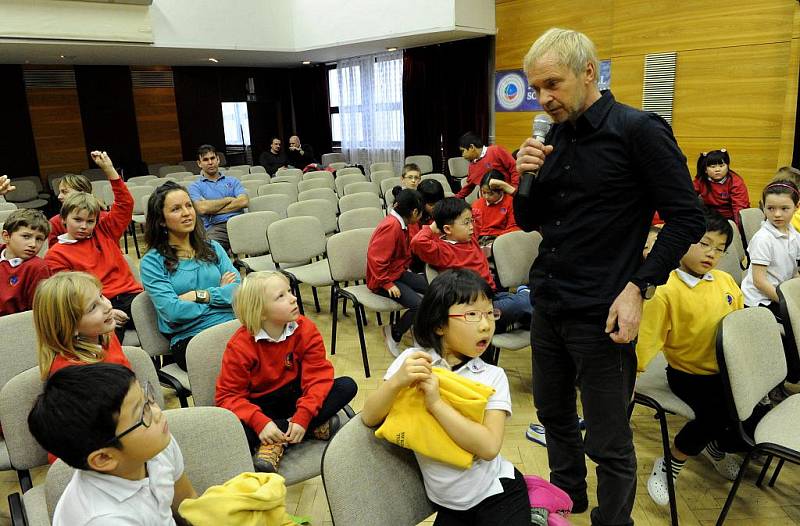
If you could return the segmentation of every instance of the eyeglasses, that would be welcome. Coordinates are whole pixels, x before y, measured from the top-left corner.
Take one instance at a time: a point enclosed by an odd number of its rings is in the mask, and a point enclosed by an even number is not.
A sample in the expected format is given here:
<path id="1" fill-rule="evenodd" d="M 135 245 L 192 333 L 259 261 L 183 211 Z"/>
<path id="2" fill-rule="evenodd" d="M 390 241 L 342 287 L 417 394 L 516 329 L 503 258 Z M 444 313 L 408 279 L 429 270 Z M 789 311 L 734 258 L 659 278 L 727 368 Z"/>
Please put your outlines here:
<path id="1" fill-rule="evenodd" d="M 467 219 L 466 219 L 462 222 L 456 223 L 459 224 L 460 224 L 464 226 L 468 226 L 473 224 L 474 222 L 474 218 L 469 218 Z"/>
<path id="2" fill-rule="evenodd" d="M 495 321 L 499 319 L 501 315 L 501 311 L 498 308 L 491 311 L 468 311 L 462 314 L 448 314 L 448 318 L 461 318 L 470 323 L 479 323 L 483 317 L 489 320 Z"/>
<path id="3" fill-rule="evenodd" d="M 145 381 L 142 387 L 144 395 L 144 403 L 141 416 L 138 422 L 132 426 L 108 441 L 108 443 L 113 443 L 118 441 L 125 436 L 140 427 L 149 428 L 152 423 L 152 406 L 156 404 L 156 397 L 154 387 L 147 381 Z"/>
<path id="4" fill-rule="evenodd" d="M 704 241 L 699 241 L 698 244 L 703 251 L 707 253 L 712 250 L 715 256 L 720 257 L 726 253 L 726 250 L 715 247 L 708 243 Z"/>

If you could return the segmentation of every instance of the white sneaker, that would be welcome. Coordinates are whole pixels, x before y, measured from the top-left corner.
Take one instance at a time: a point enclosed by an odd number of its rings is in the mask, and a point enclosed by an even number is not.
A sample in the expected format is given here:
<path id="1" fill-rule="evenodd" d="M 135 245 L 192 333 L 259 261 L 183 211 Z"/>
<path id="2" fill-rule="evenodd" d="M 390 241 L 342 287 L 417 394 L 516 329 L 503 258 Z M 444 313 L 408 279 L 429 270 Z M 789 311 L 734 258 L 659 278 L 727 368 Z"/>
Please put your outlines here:
<path id="1" fill-rule="evenodd" d="M 387 351 L 395 357 L 398 357 L 400 353 L 399 346 L 399 342 L 395 341 L 392 335 L 391 329 L 391 325 L 384 325 L 383 328 L 383 333 L 386 347 Z"/>
<path id="2" fill-rule="evenodd" d="M 667 476 L 665 465 L 664 457 L 659 457 L 655 462 L 650 476 L 647 483 L 648 492 L 654 502 L 660 506 L 669 506 L 669 496 Z"/>
<path id="3" fill-rule="evenodd" d="M 728 480 L 733 481 L 737 478 L 741 465 L 742 461 L 737 455 L 729 454 L 725 454 L 723 458 L 719 460 L 713 458 L 706 448 L 702 451 L 702 455 L 710 461 L 718 473 Z"/>

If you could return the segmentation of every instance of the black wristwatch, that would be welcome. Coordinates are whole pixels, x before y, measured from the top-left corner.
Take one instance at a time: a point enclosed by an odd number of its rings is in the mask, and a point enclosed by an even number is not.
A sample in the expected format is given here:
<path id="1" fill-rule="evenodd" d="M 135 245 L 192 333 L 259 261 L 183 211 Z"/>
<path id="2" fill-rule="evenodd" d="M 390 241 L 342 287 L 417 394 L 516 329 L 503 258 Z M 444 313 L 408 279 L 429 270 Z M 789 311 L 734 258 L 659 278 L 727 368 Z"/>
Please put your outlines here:
<path id="1" fill-rule="evenodd" d="M 648 300 L 654 296 L 656 288 L 654 284 L 636 279 L 632 279 L 631 282 L 639 288 L 641 295 L 643 299 Z"/>

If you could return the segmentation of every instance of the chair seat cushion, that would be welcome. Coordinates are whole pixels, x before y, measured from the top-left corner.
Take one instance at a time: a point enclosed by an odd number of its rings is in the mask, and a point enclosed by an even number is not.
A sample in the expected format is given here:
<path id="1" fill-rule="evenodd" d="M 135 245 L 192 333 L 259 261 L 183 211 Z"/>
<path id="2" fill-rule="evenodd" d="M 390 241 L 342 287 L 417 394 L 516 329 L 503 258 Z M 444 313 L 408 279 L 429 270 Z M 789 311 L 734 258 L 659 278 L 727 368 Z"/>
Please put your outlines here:
<path id="1" fill-rule="evenodd" d="M 695 418 L 694 412 L 683 400 L 678 397 L 671 391 L 667 382 L 666 371 L 666 362 L 661 358 L 663 362 L 663 367 L 660 362 L 652 365 L 636 379 L 635 392 L 636 395 L 642 395 L 651 399 L 658 403 L 664 410 L 691 420 Z M 659 354 L 658 357 L 664 357 Z"/>
<path id="2" fill-rule="evenodd" d="M 300 282 L 316 287 L 330 286 L 333 282 L 330 273 L 330 268 L 327 259 L 319 261 L 315 261 L 309 264 L 290 268 L 286 271 L 293 275 Z"/>
<path id="3" fill-rule="evenodd" d="M 402 305 L 393 300 L 372 292 L 367 285 L 355 285 L 342 288 L 341 290 L 353 295 L 359 303 L 371 310 L 379 312 L 384 312 L 399 311 L 405 309 Z"/>
<path id="4" fill-rule="evenodd" d="M 190 390 L 190 385 L 189 378 L 187 372 L 182 370 L 177 364 L 173 363 L 165 366 L 160 369 L 160 373 L 161 372 L 165 373 L 179 381 L 182 386 L 188 390 Z"/>
<path id="5" fill-rule="evenodd" d="M 50 526 L 50 517 L 48 511 L 45 494 L 45 488 L 44 484 L 38 484 L 22 495 L 22 499 L 28 524 L 30 526 Z"/>
<path id="6" fill-rule="evenodd" d="M 265 254 L 267 255 L 248 257 L 242 258 L 240 261 L 249 267 L 252 271 L 272 271 L 277 270 L 270 254 Z"/>
<path id="7" fill-rule="evenodd" d="M 40 208 L 48 205 L 48 201 L 41 199 L 34 199 L 32 200 L 23 202 L 19 202 L 15 203 L 18 208 Z"/>
<path id="8" fill-rule="evenodd" d="M 492 344 L 502 350 L 520 350 L 530 346 L 530 331 L 526 330 L 518 329 L 506 333 L 493 335 Z"/>
<path id="9" fill-rule="evenodd" d="M 10 470 L 12 467 L 10 463 L 10 459 L 8 453 L 7 447 L 3 438 L 0 438 L 0 471 Z"/>
<path id="10" fill-rule="evenodd" d="M 800 421 L 800 394 L 795 394 L 786 399 L 766 414 L 756 427 L 754 435 L 756 444 L 767 443 L 773 443 L 800 452 L 800 435 L 794 425 L 788 423 Z"/>

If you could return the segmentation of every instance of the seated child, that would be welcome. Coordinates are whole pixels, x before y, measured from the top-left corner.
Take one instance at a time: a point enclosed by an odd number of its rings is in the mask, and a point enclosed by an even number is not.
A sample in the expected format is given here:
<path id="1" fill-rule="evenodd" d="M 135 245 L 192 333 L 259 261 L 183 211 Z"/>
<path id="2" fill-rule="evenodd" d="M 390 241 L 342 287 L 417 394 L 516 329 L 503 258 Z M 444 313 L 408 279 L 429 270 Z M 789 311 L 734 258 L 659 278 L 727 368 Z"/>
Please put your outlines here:
<path id="1" fill-rule="evenodd" d="M 231 410 L 240 418 L 254 456 L 254 466 L 259 471 L 276 472 L 286 446 L 302 442 L 308 430 L 314 438 L 328 440 L 339 428 L 337 413 L 351 401 L 357 390 L 355 382 L 349 377 L 334 378 L 333 366 L 326 358 L 326 351 L 322 337 L 312 321 L 299 315 L 296 299 L 285 276 L 278 272 L 259 272 L 247 275 L 234 298 L 234 312 L 242 324 L 229 341 L 223 355 L 221 369 L 216 385 L 215 405 Z"/>
<path id="2" fill-rule="evenodd" d="M 93 151 L 91 155 L 95 163 L 104 170 L 110 182 L 116 202 L 107 216 L 101 216 L 101 204 L 92 194 L 76 192 L 67 197 L 61 209 L 61 216 L 67 231 L 58 237 L 58 242 L 46 253 L 45 260 L 53 273 L 65 270 L 85 271 L 95 275 L 102 283 L 104 292 L 114 306 L 114 317 L 117 323 L 117 337 L 122 341 L 126 328 L 133 328 L 130 308 L 133 300 L 143 289 L 135 279 L 119 247 L 119 240 L 131 222 L 134 202 L 132 196 L 116 171 L 111 160 L 105 152 Z"/>
<path id="3" fill-rule="evenodd" d="M 384 339 L 388 351 L 394 356 L 399 355 L 398 344 L 402 337 L 411 327 L 422 295 L 427 288 L 427 281 L 424 275 L 410 271 L 412 260 L 410 240 L 419 230 L 418 222 L 423 205 L 421 195 L 414 190 L 394 187 L 395 200 L 393 208 L 375 229 L 370 239 L 367 251 L 366 281 L 370 290 L 378 294 L 395 300 L 407 309 L 395 324 L 388 324 L 383 327 Z"/>
<path id="4" fill-rule="evenodd" d="M 499 524 L 510 526 L 530 525 L 530 504 L 524 479 L 511 463 L 499 454 L 503 442 L 505 421 L 511 416 L 512 407 L 507 377 L 502 368 L 487 364 L 479 357 L 490 345 L 497 313 L 492 304 L 492 291 L 487 282 L 471 270 L 457 269 L 444 272 L 434 279 L 421 303 L 414 330 L 419 342 L 425 349 L 409 348 L 396 358 L 387 371 L 382 384 L 367 399 L 360 417 L 366 426 L 377 426 L 386 418 L 399 392 L 405 387 L 414 386 L 425 394 L 425 406 L 453 441 L 476 457 L 469 469 L 460 469 L 416 453 L 428 497 L 435 505 L 438 512 L 434 525 Z M 465 378 L 492 387 L 495 391 L 488 399 L 482 424 L 468 419 L 440 398 L 438 380 L 431 367 L 444 367 Z"/>
<path id="5" fill-rule="evenodd" d="M 676 436 L 671 450 L 673 480 L 677 477 L 688 458 L 702 453 L 726 479 L 736 479 L 741 462 L 739 457 L 729 454 L 743 447 L 733 431 L 724 395 L 723 381 L 716 358 L 716 334 L 719 323 L 730 312 L 743 308 L 743 296 L 732 277 L 725 272 L 713 269 L 730 245 L 733 233 L 730 223 L 713 210 L 706 210 L 706 233 L 699 241 L 691 246 L 680 262 L 680 267 L 671 273 L 666 284 L 657 288 L 653 299 L 645 301 L 636 350 L 639 371 L 643 372 L 656 354 L 662 350 L 668 363 L 667 378 L 671 390 L 694 410 L 696 419 L 686 423 Z M 648 493 L 657 504 L 666 506 L 668 502 L 666 463 L 662 457 L 657 459 L 648 482 Z"/>
<path id="6" fill-rule="evenodd" d="M 120 365 L 99 363 L 82 367 L 68 367 L 53 375 L 46 383 L 28 417 L 29 430 L 42 447 L 52 452 L 76 470 L 56 506 L 53 519 L 53 526 L 75 526 L 104 524 L 147 525 L 175 525 L 180 503 L 187 498 L 195 498 L 196 494 L 184 471 L 184 463 L 180 448 L 169 432 L 166 418 L 156 403 L 154 387 L 148 383 L 140 385 L 132 371 Z"/>
<path id="7" fill-rule="evenodd" d="M 472 203 L 472 212 L 474 220 L 474 228 L 481 246 L 490 246 L 497 236 L 519 229 L 514 218 L 513 207 L 513 195 L 516 189 L 505 181 L 503 174 L 495 169 L 486 173 L 480 182 L 481 197 Z"/>
<path id="8" fill-rule="evenodd" d="M 430 225 L 423 227 L 411 242 L 411 251 L 429 265 L 440 271 L 453 268 L 466 268 L 476 272 L 485 279 L 491 288 L 496 291 L 495 283 L 490 271 L 488 261 L 479 245 L 473 227 L 472 208 L 462 199 L 453 197 L 443 199 L 433 209 L 434 222 Z M 529 324 L 532 311 L 528 286 L 520 286 L 514 294 L 507 292 L 495 292 L 493 305 L 501 312 L 496 332 L 500 333 L 510 329 L 514 323 Z"/>
<path id="9" fill-rule="evenodd" d="M 41 211 L 33 209 L 19 209 L 12 212 L 4 221 L 2 233 L 3 243 L 0 248 L 0 316 L 32 309 L 33 296 L 39 282 L 50 276 L 50 270 L 38 254 L 50 230 L 50 225 Z"/>
<path id="10" fill-rule="evenodd" d="M 416 190 L 421 180 L 421 169 L 414 163 L 410 163 L 404 165 L 401 175 L 401 187 L 404 189 Z"/>
<path id="11" fill-rule="evenodd" d="M 761 305 L 768 308 L 779 318 L 780 312 L 777 288 L 782 282 L 798 276 L 797 263 L 800 258 L 800 235 L 791 224 L 800 199 L 797 186 L 791 181 L 787 179 L 774 181 L 767 185 L 762 195 L 763 210 L 766 218 L 762 225 L 749 242 L 747 248 L 751 263 L 744 276 L 741 288 L 744 295 L 744 304 L 750 307 Z"/>
<path id="12" fill-rule="evenodd" d="M 738 226 L 741 220 L 739 213 L 742 209 L 748 208 L 750 204 L 747 187 L 742 177 L 730 168 L 730 157 L 728 152 L 724 149 L 701 153 L 697 161 L 697 170 L 694 185 L 695 190 L 705 205 L 715 210 L 726 219 L 734 220 Z"/>
<path id="13" fill-rule="evenodd" d="M 420 225 L 427 225 L 431 224 L 433 220 L 432 213 L 434 205 L 445 198 L 444 189 L 440 182 L 434 179 L 427 179 L 419 183 L 417 190 L 422 196 L 424 204 L 423 214 L 419 222 Z"/>
<path id="14" fill-rule="evenodd" d="M 68 196 L 76 192 L 92 194 L 92 185 L 88 178 L 82 175 L 74 174 L 67 174 L 61 178 L 59 182 L 57 198 L 62 205 Z M 60 214 L 55 214 L 50 220 L 51 230 L 47 240 L 49 248 L 58 242 L 58 237 L 66 232 L 63 219 Z M 101 219 L 108 214 L 105 210 L 100 213 Z M 103 210 L 108 208 L 98 199 Z"/>
<path id="15" fill-rule="evenodd" d="M 780 180 L 789 180 L 800 188 L 800 169 L 789 166 L 780 167 L 773 178 L 772 182 L 776 182 Z M 791 222 L 793 227 L 800 233 L 800 207 L 795 212 Z"/>

